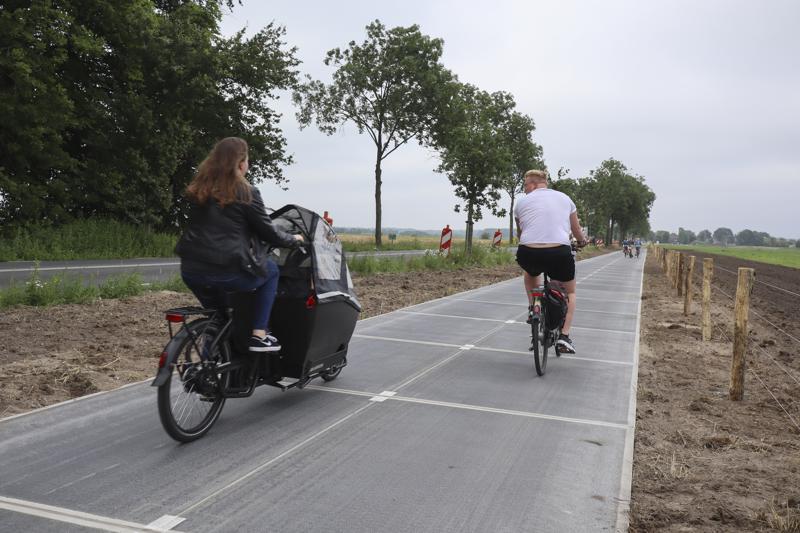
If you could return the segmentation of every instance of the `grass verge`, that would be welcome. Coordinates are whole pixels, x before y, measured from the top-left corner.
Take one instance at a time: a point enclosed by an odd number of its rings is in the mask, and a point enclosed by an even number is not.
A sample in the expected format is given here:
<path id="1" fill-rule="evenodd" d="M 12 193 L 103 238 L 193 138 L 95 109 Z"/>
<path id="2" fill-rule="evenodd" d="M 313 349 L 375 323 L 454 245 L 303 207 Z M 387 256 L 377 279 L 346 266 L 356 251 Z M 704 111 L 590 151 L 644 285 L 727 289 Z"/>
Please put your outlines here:
<path id="1" fill-rule="evenodd" d="M 55 276 L 46 280 L 41 280 L 36 270 L 30 280 L 24 283 L 14 284 L 0 291 L 0 309 L 22 305 L 37 306 L 47 306 L 72 303 L 88 303 L 100 299 L 111 299 L 135 296 L 149 291 L 170 290 L 178 292 L 189 292 L 179 275 L 163 282 L 144 283 L 139 273 L 125 274 L 108 278 L 98 284 L 92 283 L 88 284 L 79 276 Z"/>
<path id="2" fill-rule="evenodd" d="M 504 265 L 513 263 L 515 259 L 514 254 L 505 249 L 494 250 L 484 246 L 474 246 L 472 256 L 467 256 L 463 250 L 455 250 L 448 256 L 432 251 L 428 251 L 423 255 L 400 258 L 364 256 L 348 258 L 348 265 L 352 273 L 363 275 L 386 272 L 407 272 L 431 270 L 452 270 L 469 267 L 487 267 Z"/>
<path id="3" fill-rule="evenodd" d="M 728 247 L 704 245 L 666 245 L 664 248 L 682 250 L 690 250 L 732 257 L 759 262 L 800 269 L 800 248 L 780 248 L 745 246 L 732 246 Z"/>

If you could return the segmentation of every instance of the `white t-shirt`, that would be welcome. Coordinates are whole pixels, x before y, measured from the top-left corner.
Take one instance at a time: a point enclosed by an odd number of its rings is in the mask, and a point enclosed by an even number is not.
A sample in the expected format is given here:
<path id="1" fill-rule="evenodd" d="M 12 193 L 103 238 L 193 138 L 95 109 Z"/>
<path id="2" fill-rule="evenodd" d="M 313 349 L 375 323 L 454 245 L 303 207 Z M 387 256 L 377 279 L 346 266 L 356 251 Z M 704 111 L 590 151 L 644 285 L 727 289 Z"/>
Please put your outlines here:
<path id="1" fill-rule="evenodd" d="M 515 207 L 514 214 L 519 221 L 522 231 L 519 244 L 538 244 L 557 243 L 570 246 L 570 215 L 576 211 L 576 207 L 573 201 L 564 193 L 548 188 L 539 188 L 521 198 Z"/>

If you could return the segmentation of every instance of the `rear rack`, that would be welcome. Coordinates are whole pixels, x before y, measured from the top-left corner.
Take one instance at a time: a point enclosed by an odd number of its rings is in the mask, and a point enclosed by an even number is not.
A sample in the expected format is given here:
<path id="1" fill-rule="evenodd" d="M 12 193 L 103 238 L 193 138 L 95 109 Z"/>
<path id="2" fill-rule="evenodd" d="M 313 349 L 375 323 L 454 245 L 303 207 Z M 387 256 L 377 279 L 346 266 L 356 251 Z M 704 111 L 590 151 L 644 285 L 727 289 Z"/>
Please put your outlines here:
<path id="1" fill-rule="evenodd" d="M 165 319 L 167 320 L 169 328 L 170 338 L 174 337 L 174 333 L 172 327 L 173 323 L 179 323 L 185 325 L 187 317 L 201 315 L 212 317 L 220 311 L 218 309 L 210 308 L 205 308 L 194 306 L 182 307 L 172 308 L 165 311 Z"/>

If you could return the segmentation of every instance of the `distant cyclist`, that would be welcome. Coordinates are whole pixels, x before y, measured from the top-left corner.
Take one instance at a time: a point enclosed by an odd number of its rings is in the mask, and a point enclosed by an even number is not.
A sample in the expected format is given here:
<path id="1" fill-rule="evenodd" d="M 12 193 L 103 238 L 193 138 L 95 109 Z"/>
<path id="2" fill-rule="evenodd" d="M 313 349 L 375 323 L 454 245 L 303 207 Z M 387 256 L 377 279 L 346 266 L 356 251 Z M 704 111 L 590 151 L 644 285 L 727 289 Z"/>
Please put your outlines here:
<path id="1" fill-rule="evenodd" d="M 520 245 L 517 251 L 517 261 L 524 271 L 524 284 L 530 307 L 532 303 L 531 290 L 542 284 L 541 273 L 546 273 L 550 278 L 562 282 L 568 295 L 568 309 L 557 345 L 561 353 L 575 353 L 574 344 L 569 335 L 576 305 L 575 261 L 570 244 L 570 230 L 578 240 L 578 246 L 584 246 L 586 242 L 578 219 L 576 205 L 566 194 L 547 188 L 547 174 L 540 170 L 530 170 L 524 176 L 524 189 L 526 196 L 519 201 L 514 211 Z"/>
<path id="2" fill-rule="evenodd" d="M 624 256 L 628 256 L 630 252 L 630 244 L 628 240 L 627 239 L 623 239 L 622 243 Z"/>
<path id="3" fill-rule="evenodd" d="M 641 250 L 642 243 L 641 239 L 637 237 L 634 242 L 635 252 L 637 258 L 639 257 Z"/>

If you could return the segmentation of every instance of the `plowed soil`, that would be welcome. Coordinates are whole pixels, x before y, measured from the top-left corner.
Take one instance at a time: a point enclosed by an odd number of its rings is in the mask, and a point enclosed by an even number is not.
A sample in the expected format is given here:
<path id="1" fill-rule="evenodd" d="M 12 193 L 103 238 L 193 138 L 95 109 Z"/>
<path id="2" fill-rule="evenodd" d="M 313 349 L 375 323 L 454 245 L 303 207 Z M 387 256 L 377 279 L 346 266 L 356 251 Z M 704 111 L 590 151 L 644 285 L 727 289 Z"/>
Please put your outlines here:
<path id="1" fill-rule="evenodd" d="M 652 257 L 647 258 L 643 299 L 631 521 L 631 531 L 800 531 L 800 428 L 800 345 L 787 334 L 800 338 L 800 300 L 768 286 L 755 284 L 752 303 L 744 401 L 732 402 L 728 394 L 732 348 L 733 310 L 731 298 L 735 293 L 735 276 L 718 270 L 714 279 L 712 317 L 714 328 L 712 341 L 702 342 L 700 305 L 696 302 L 689 316 L 683 315 L 683 304 Z M 800 271 L 717 256 L 715 265 L 735 272 L 738 266 L 754 266 L 758 279 L 800 294 Z M 698 255 L 696 285 L 699 289 L 702 256 Z"/>

